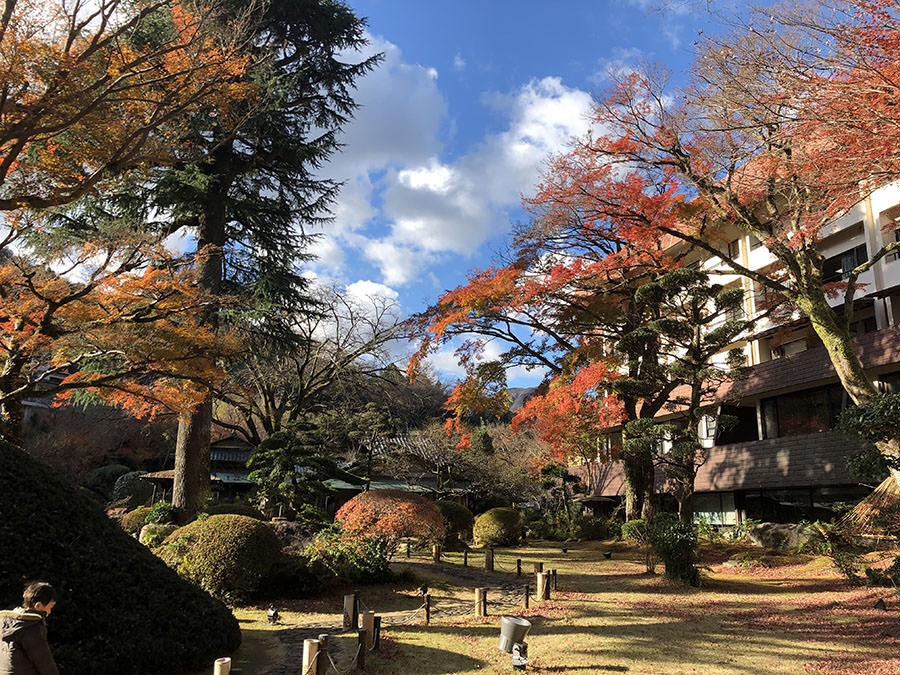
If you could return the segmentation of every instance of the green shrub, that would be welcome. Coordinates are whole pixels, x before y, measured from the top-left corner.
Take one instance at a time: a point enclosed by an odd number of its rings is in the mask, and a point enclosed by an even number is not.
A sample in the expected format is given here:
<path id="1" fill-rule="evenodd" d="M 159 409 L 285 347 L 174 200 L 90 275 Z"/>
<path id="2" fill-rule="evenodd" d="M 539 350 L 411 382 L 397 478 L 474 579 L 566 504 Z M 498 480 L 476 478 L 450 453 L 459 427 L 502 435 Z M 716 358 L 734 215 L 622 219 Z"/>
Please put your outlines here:
<path id="1" fill-rule="evenodd" d="M 389 566 L 389 538 L 356 535 L 345 531 L 336 525 L 318 533 L 306 552 L 308 559 L 334 576 L 345 581 L 367 583 L 378 583 L 391 579 L 391 572 Z"/>
<path id="2" fill-rule="evenodd" d="M 501 495 L 491 495 L 484 498 L 475 504 L 473 511 L 474 515 L 479 515 L 495 508 L 511 507 L 511 502 L 509 498 Z"/>
<path id="3" fill-rule="evenodd" d="M 649 544 L 647 523 L 642 519 L 634 519 L 624 523 L 621 528 L 621 535 L 623 539 L 633 541 L 641 545 L 645 545 Z"/>
<path id="4" fill-rule="evenodd" d="M 529 538 L 542 539 L 549 539 L 553 538 L 554 528 L 551 524 L 543 520 L 535 520 L 529 523 L 528 523 L 526 531 Z"/>
<path id="5" fill-rule="evenodd" d="M 147 521 L 147 516 L 151 511 L 150 507 L 141 506 L 125 514 L 122 518 L 120 522 L 122 529 L 135 536 L 138 534 Z"/>
<path id="6" fill-rule="evenodd" d="M 474 523 L 474 517 L 471 511 L 464 506 L 456 502 L 448 500 L 437 500 L 435 504 L 443 517 L 445 522 L 446 530 L 446 542 L 455 542 L 466 537 L 473 527 Z"/>
<path id="7" fill-rule="evenodd" d="M 865 572 L 867 583 L 872 586 L 879 586 L 893 588 L 900 586 L 900 556 L 897 556 L 889 567 L 885 569 L 876 569 L 868 567 L 864 570 Z"/>
<path id="8" fill-rule="evenodd" d="M 264 577 L 260 581 L 256 596 L 262 599 L 302 598 L 311 596 L 325 589 L 335 578 L 331 571 L 310 560 L 308 556 L 301 552 L 291 551 L 283 554 Z"/>
<path id="9" fill-rule="evenodd" d="M 100 468 L 91 473 L 85 482 L 85 486 L 101 497 L 105 501 L 111 500 L 114 486 L 117 479 L 121 476 L 131 471 L 129 467 L 119 464 L 112 464 Z"/>
<path id="10" fill-rule="evenodd" d="M 104 513 L 98 503 L 77 491 L 22 450 L 0 441 L 0 568 L 0 608 L 19 605 L 25 580 L 42 579 L 56 585 L 60 599 L 52 615 L 49 640 L 61 672 L 100 675 L 144 675 L 169 674 L 207 666 L 213 659 L 233 651 L 240 643 L 240 629 L 230 610 L 195 585 L 180 578 Z"/>
<path id="11" fill-rule="evenodd" d="M 194 581 L 211 594 L 227 601 L 239 601 L 248 599 L 256 590 L 261 579 L 272 567 L 281 555 L 281 545 L 275 533 L 265 524 L 255 519 L 239 515 L 222 514 L 194 521 L 172 533 L 157 550 L 162 558 L 183 576 Z"/>
<path id="12" fill-rule="evenodd" d="M 204 511 L 210 515 L 222 515 L 226 514 L 235 515 L 240 515 L 260 520 L 267 520 L 263 514 L 256 508 L 250 505 L 242 503 L 220 503 L 205 508 Z"/>
<path id="13" fill-rule="evenodd" d="M 489 510 L 476 518 L 473 530 L 473 535 L 476 545 L 483 547 L 514 545 L 519 542 L 523 526 L 521 513 L 513 508 L 500 507 Z"/>
<path id="14" fill-rule="evenodd" d="M 581 516 L 576 518 L 573 524 L 573 533 L 575 537 L 583 540 L 594 541 L 600 541 L 620 538 L 622 531 L 622 522 L 615 518 L 607 518 L 588 516 Z"/>
<path id="15" fill-rule="evenodd" d="M 173 523 L 174 510 L 171 503 L 164 501 L 160 501 L 150 507 L 146 517 L 146 523 L 159 524 L 159 525 Z"/>
<path id="16" fill-rule="evenodd" d="M 124 503 L 129 509 L 133 509 L 143 505 L 152 498 L 152 484 L 139 478 L 146 472 L 134 471 L 121 475 L 115 482 L 112 495 L 113 501 Z"/>
<path id="17" fill-rule="evenodd" d="M 682 522 L 677 514 L 667 513 L 659 513 L 654 518 L 650 525 L 648 532 L 649 542 L 654 552 L 665 564 L 666 576 L 673 579 L 682 581 L 694 586 L 699 585 L 699 572 L 694 565 L 698 541 L 696 532 L 691 524 Z"/>

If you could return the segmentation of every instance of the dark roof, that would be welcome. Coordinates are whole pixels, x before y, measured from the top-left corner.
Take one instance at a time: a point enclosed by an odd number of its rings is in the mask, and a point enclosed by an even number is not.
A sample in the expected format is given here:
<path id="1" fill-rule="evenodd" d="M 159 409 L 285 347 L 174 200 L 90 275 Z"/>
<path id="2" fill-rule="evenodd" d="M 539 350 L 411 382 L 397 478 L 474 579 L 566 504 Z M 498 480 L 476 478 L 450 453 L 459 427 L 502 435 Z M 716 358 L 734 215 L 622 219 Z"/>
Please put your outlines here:
<path id="1" fill-rule="evenodd" d="M 210 445 L 211 449 L 219 449 L 223 450 L 228 449 L 234 449 L 239 450 L 252 451 L 256 449 L 252 444 L 236 434 L 232 434 L 232 435 L 213 442 Z"/>
<path id="2" fill-rule="evenodd" d="M 224 449 L 211 446 L 210 453 L 210 460 L 216 462 L 226 462 L 244 464 L 249 460 L 253 453 L 252 450 L 242 450 L 227 448 Z"/>
<path id="3" fill-rule="evenodd" d="M 864 442 L 832 432 L 810 434 L 712 447 L 706 462 L 698 469 L 695 485 L 696 492 L 712 492 L 740 490 L 795 488 L 855 484 L 847 469 L 846 457 L 868 447 Z M 598 485 L 593 494 L 597 496 L 612 496 L 624 494 L 624 475 L 621 461 L 600 466 Z M 666 491 L 667 478 L 658 468 L 656 477 L 657 491 Z"/>

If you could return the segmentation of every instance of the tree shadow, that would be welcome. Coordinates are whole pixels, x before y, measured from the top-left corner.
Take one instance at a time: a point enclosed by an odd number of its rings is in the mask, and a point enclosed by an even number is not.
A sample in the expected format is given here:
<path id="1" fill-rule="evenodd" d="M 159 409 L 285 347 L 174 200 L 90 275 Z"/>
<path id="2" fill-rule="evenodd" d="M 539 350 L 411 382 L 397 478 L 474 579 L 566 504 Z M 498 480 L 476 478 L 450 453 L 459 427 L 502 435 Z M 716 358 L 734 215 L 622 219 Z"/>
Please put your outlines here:
<path id="1" fill-rule="evenodd" d="M 419 675 L 434 675 L 456 673 L 482 669 L 489 664 L 485 662 L 460 653 L 438 648 L 413 644 L 405 643 L 400 654 L 401 658 L 390 661 L 389 667 L 400 668 L 394 672 L 407 672 Z"/>

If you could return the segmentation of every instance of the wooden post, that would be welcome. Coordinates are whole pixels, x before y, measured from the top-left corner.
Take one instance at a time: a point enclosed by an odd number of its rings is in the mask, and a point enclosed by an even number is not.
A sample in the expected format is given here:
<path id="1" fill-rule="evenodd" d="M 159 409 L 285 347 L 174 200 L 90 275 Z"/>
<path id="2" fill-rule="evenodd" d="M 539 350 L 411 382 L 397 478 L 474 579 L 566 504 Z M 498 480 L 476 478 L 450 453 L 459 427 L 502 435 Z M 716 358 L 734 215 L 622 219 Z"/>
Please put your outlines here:
<path id="1" fill-rule="evenodd" d="M 406 557 L 408 560 L 411 556 L 411 548 L 409 540 L 407 540 L 406 545 Z"/>
<path id="2" fill-rule="evenodd" d="M 494 572 L 494 553 L 493 548 L 489 548 L 485 550 L 484 567 L 484 571 Z"/>
<path id="3" fill-rule="evenodd" d="M 319 641 L 316 639 L 305 639 L 303 645 L 302 669 L 301 670 L 302 675 L 314 675 L 316 671 L 319 651 Z"/>
<path id="4" fill-rule="evenodd" d="M 530 589 L 529 584 L 524 584 L 524 608 L 527 609 L 529 608 L 530 593 Z"/>
<path id="5" fill-rule="evenodd" d="M 227 657 L 223 657 L 215 660 L 214 665 L 214 675 L 230 675 L 232 658 Z M 154 491 L 156 487 L 154 483 Z"/>
<path id="6" fill-rule="evenodd" d="M 358 632 L 358 647 L 356 663 L 357 670 L 362 671 L 365 669 L 366 645 L 368 641 L 367 631 L 361 628 Z"/>
<path id="7" fill-rule="evenodd" d="M 430 625 L 431 611 L 431 601 L 430 594 L 424 594 L 424 608 L 425 626 Z"/>
<path id="8" fill-rule="evenodd" d="M 537 586 L 537 596 L 539 600 L 550 600 L 550 574 L 543 572 L 537 575 L 538 579 Z"/>
<path id="9" fill-rule="evenodd" d="M 521 577 L 522 567 L 522 560 L 517 558 L 516 563 L 516 575 L 517 577 Z"/>
<path id="10" fill-rule="evenodd" d="M 556 570 L 555 568 L 551 570 L 552 580 L 552 587 L 553 591 L 557 591 L 557 568 Z"/>
<path id="11" fill-rule="evenodd" d="M 353 593 L 355 594 L 345 595 L 344 599 L 343 627 L 346 629 L 356 629 L 358 625 L 358 604 L 357 600 L 358 596 L 357 592 Z"/>
<path id="12" fill-rule="evenodd" d="M 372 649 L 374 642 L 374 623 L 375 615 L 374 611 L 363 611 L 361 614 L 361 628 L 365 630 L 367 635 L 368 641 L 364 647 L 367 651 Z"/>
<path id="13" fill-rule="evenodd" d="M 463 553 L 463 566 L 466 567 L 468 566 L 468 549 L 465 549 Z"/>
<path id="14" fill-rule="evenodd" d="M 534 572 L 535 574 L 544 572 L 543 571 L 543 562 L 535 562 L 534 565 Z"/>
<path id="15" fill-rule="evenodd" d="M 319 654 L 317 662 L 317 666 L 315 671 L 316 675 L 327 675 L 330 665 L 328 655 L 328 650 L 329 634 L 318 634 L 319 648 Z"/>
<path id="16" fill-rule="evenodd" d="M 432 548 L 433 563 L 436 564 L 440 563 L 441 551 L 441 547 L 435 544 Z"/>
<path id="17" fill-rule="evenodd" d="M 482 617 L 486 616 L 486 589 L 482 588 L 475 588 L 475 613 L 476 617 Z"/>
<path id="18" fill-rule="evenodd" d="M 373 649 L 377 651 L 380 647 L 381 629 L 381 617 L 377 615 L 374 618 L 374 632 Z"/>

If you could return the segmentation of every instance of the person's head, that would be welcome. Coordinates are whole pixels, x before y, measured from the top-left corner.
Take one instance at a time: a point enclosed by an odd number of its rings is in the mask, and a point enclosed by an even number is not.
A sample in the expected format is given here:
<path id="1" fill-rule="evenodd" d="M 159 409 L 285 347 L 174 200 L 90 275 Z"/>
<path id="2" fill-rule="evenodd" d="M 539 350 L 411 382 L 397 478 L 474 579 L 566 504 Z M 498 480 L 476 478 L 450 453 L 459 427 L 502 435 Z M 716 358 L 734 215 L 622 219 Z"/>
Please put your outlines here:
<path id="1" fill-rule="evenodd" d="M 56 591 L 49 583 L 43 582 L 34 582 L 26 586 L 23 595 L 23 608 L 28 609 L 35 610 L 49 616 L 56 603 Z"/>

